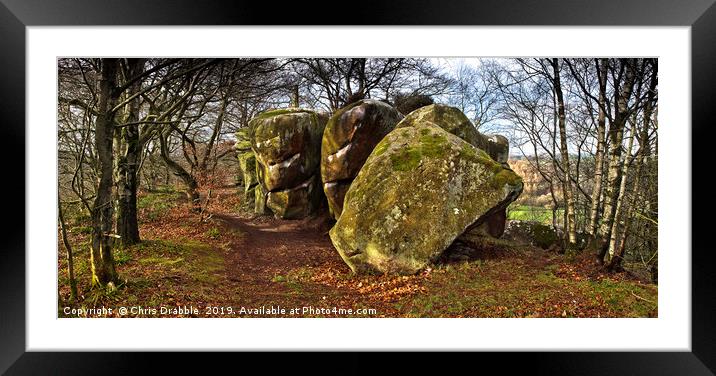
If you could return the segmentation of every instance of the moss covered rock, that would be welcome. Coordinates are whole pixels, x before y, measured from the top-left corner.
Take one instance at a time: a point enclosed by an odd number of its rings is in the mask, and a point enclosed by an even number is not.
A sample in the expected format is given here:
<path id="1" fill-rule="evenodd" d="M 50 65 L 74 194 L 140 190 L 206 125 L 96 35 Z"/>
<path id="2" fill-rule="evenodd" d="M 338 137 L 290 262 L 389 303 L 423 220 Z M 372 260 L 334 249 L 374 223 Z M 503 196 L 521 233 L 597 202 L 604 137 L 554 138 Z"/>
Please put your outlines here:
<path id="1" fill-rule="evenodd" d="M 240 154 L 247 152 L 251 152 L 251 141 L 249 129 L 248 127 L 244 127 L 239 129 L 236 133 L 237 140 L 234 147 L 238 152 Z"/>
<path id="2" fill-rule="evenodd" d="M 457 108 L 439 104 L 434 104 L 422 107 L 408 114 L 395 128 L 409 127 L 426 122 L 431 122 L 439 126 L 448 132 L 457 136 L 468 142 L 474 146 L 484 151 L 493 159 L 501 163 L 506 163 L 508 158 L 509 150 L 509 145 L 506 138 L 500 135 L 490 136 L 484 135 L 479 132 L 471 121 Z"/>
<path id="3" fill-rule="evenodd" d="M 313 194 L 314 190 L 303 199 L 294 199 L 295 192 L 303 191 L 307 182 L 316 180 L 319 172 L 321 140 L 327 119 L 326 115 L 309 110 L 297 108 L 270 110 L 262 113 L 249 122 L 251 147 L 256 159 L 257 180 L 262 188 L 257 194 L 256 213 L 264 212 L 268 206 L 277 217 L 286 218 L 287 213 L 300 213 L 304 216 L 312 214 L 312 210 L 319 205 L 312 200 L 320 200 L 320 195 Z M 277 197 L 289 197 L 294 197 L 290 199 L 280 199 Z M 300 216 L 288 216 L 292 218 L 300 218 Z M 275 198 L 269 201 L 269 196 Z M 295 205 L 304 205 L 296 208 Z"/>
<path id="4" fill-rule="evenodd" d="M 268 215 L 272 213 L 268 208 L 266 204 L 267 197 L 268 193 L 262 185 L 258 184 L 254 190 L 255 197 L 254 202 L 254 213 L 261 215 Z"/>
<path id="5" fill-rule="evenodd" d="M 402 115 L 394 108 L 388 104 L 380 101 L 365 99 L 354 103 L 339 110 L 329 119 L 323 134 L 321 152 L 321 176 L 323 183 L 323 188 L 328 201 L 330 211 L 335 218 L 340 217 L 342 210 L 344 197 L 351 183 L 378 142 L 393 129 L 398 122 L 402 119 Z"/>
<path id="6" fill-rule="evenodd" d="M 509 168 L 507 162 L 509 155 L 509 143 L 507 138 L 501 135 L 484 135 L 478 131 L 472 122 L 457 108 L 439 104 L 434 104 L 419 108 L 406 116 L 404 120 L 399 123 L 396 128 L 413 126 L 426 121 L 432 122 L 449 132 L 459 137 L 485 152 L 494 160 Z M 504 232 L 506 217 L 506 208 L 494 212 L 485 222 L 483 233 L 498 239 Z"/>
<path id="7" fill-rule="evenodd" d="M 330 233 L 331 240 L 343 259 L 355 272 L 413 274 L 440 257 L 442 252 L 460 235 L 470 228 L 478 226 L 497 210 L 504 208 L 518 196 L 522 188 L 522 179 L 481 150 L 426 118 L 409 126 L 394 129 L 376 146 L 346 194 L 343 212 Z"/>
<path id="8" fill-rule="evenodd" d="M 254 205 L 255 189 L 258 183 L 256 176 L 255 156 L 251 148 L 251 140 L 248 126 L 240 129 L 236 132 L 236 142 L 234 146 L 237 152 L 237 156 L 239 164 L 240 175 L 238 180 L 243 187 L 243 200 L 246 205 Z"/>
<path id="9" fill-rule="evenodd" d="M 255 195 L 255 189 L 258 184 L 258 181 L 256 175 L 256 159 L 254 153 L 250 151 L 237 155 L 242 176 L 242 182 L 244 189 L 244 200 L 247 201 L 253 202 Z"/>
<path id="10" fill-rule="evenodd" d="M 266 199 L 266 206 L 278 217 L 286 219 L 296 219 L 303 218 L 315 213 L 322 197 L 320 183 L 319 179 L 317 175 L 316 174 L 300 185 L 292 188 L 278 191 L 268 192 Z"/>
<path id="11" fill-rule="evenodd" d="M 559 240 L 562 234 L 559 233 L 552 227 L 539 222 L 531 221 L 523 221 L 511 220 L 513 221 L 508 221 L 505 236 L 506 239 L 547 249 L 558 243 Z"/>

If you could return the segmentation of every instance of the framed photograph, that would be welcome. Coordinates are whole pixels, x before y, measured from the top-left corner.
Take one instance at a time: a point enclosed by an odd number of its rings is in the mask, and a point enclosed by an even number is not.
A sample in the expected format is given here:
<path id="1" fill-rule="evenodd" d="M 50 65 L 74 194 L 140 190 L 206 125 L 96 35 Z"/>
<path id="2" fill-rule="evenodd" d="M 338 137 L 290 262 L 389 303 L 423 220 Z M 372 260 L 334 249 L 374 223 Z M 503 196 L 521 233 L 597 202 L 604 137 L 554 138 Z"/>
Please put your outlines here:
<path id="1" fill-rule="evenodd" d="M 355 351 L 471 351 L 486 361 L 520 356 L 531 370 L 585 374 L 712 374 L 716 368 L 712 258 L 702 242 L 708 220 L 698 218 L 707 183 L 691 182 L 709 159 L 705 123 L 711 121 L 716 8 L 708 1 L 650 3 L 642 0 L 601 3 L 573 2 L 468 4 L 363 4 L 342 10 L 364 25 L 338 26 L 308 9 L 276 11 L 271 4 L 201 4 L 157 1 L 99 4 L 2 0 L 2 111 L 10 204 L 23 200 L 24 222 L 13 210 L 2 263 L 1 370 L 10 374 L 34 374 L 131 373 L 146 351 L 332 351 L 355 372 L 371 370 Z M 163 361 L 141 370 L 167 370 Z"/>

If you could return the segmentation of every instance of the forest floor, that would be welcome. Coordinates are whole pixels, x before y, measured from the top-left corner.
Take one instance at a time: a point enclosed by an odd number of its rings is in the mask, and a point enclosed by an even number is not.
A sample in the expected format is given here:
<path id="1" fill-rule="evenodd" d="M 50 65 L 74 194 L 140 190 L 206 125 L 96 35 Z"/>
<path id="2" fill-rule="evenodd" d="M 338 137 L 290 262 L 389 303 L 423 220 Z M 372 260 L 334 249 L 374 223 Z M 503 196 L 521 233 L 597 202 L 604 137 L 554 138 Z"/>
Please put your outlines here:
<path id="1" fill-rule="evenodd" d="M 143 241 L 138 245 L 114 250 L 121 281 L 116 291 L 89 289 L 89 229 L 86 216 L 76 215 L 68 221 L 80 297 L 70 304 L 65 247 L 60 242 L 58 263 L 58 316 L 63 317 L 97 317 L 91 314 L 67 312 L 66 307 L 83 308 L 102 307 L 113 308 L 112 313 L 101 317 L 485 317 L 657 317 L 657 287 L 629 273 L 606 273 L 594 263 L 592 255 L 585 253 L 560 254 L 525 245 L 516 245 L 506 252 L 484 251 L 474 261 L 442 264 L 412 276 L 363 276 L 353 274 L 332 246 L 328 233 L 331 223 L 324 218 L 289 221 L 254 215 L 242 205 L 236 188 L 216 190 L 204 215 L 189 212 L 179 193 L 169 190 L 142 194 L 139 199 L 140 231 Z M 135 307 L 135 313 L 120 314 L 119 307 Z"/>

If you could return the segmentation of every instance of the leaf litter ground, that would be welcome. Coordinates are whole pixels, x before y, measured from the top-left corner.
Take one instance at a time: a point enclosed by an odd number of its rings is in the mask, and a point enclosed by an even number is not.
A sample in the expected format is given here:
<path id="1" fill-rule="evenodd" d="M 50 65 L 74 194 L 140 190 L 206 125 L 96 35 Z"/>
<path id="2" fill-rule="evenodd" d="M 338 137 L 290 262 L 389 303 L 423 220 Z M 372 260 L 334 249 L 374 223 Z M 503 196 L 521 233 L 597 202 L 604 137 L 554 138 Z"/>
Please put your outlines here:
<path id="1" fill-rule="evenodd" d="M 170 313 L 163 315 L 142 313 L 123 317 L 657 317 L 657 287 L 628 273 L 606 273 L 593 262 L 593 256 L 586 253 L 560 254 L 529 246 L 515 244 L 507 250 L 479 249 L 470 261 L 445 263 L 411 276 L 363 276 L 353 274 L 332 246 L 328 233 L 331 224 L 325 217 L 290 221 L 249 214 L 240 201 L 236 189 L 215 190 L 207 211 L 201 215 L 189 212 L 177 192 L 144 193 L 140 198 L 140 231 L 143 241 L 139 245 L 114 250 L 121 281 L 116 291 L 89 289 L 87 218 L 69 221 L 70 239 L 73 246 L 80 295 L 76 302 L 68 303 L 69 289 L 66 276 L 66 249 L 59 243 L 58 274 L 59 295 L 58 316 L 78 317 L 64 313 L 64 307 L 165 307 Z M 285 315 L 267 312 L 272 306 L 286 309 Z M 323 312 L 302 312 L 303 307 L 321 308 Z M 178 310 L 189 306 L 198 308 L 198 313 Z M 291 308 L 297 308 L 299 313 L 289 314 Z M 120 316 L 115 308 L 111 316 Z"/>

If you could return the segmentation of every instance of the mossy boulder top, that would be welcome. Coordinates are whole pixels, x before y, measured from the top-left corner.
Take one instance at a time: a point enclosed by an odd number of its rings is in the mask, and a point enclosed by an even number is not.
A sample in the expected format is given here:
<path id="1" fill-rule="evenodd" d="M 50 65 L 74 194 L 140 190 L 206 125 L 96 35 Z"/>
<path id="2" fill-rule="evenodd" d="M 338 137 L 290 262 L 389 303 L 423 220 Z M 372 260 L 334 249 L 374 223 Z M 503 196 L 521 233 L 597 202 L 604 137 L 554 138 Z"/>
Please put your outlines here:
<path id="1" fill-rule="evenodd" d="M 491 158 L 483 151 L 427 119 L 408 127 L 397 128 L 391 132 L 376 146 L 346 194 L 343 212 L 330 233 L 331 240 L 343 259 L 355 272 L 413 274 L 436 260 L 453 241 L 470 227 L 478 226 L 496 210 L 506 206 L 518 196 L 522 188 L 522 178 Z"/>
<path id="2" fill-rule="evenodd" d="M 240 128 L 236 133 L 236 138 L 237 140 L 234 147 L 240 153 L 247 152 L 251 152 L 251 142 L 250 135 L 248 127 Z"/>
<path id="3" fill-rule="evenodd" d="M 434 104 L 422 107 L 410 113 L 400 122 L 396 126 L 396 128 L 410 127 L 427 122 L 432 122 L 448 132 L 461 138 L 476 147 L 484 151 L 493 159 L 501 163 L 506 163 L 509 155 L 509 145 L 506 138 L 500 135 L 487 136 L 482 134 L 477 130 L 472 122 L 457 108 L 439 104 Z"/>
<path id="4" fill-rule="evenodd" d="M 403 117 L 397 110 L 388 104 L 377 100 L 364 99 L 345 107 L 338 111 L 329 119 L 323 134 L 321 152 L 321 175 L 330 210 L 334 217 L 338 218 L 342 211 L 344 196 L 352 181 L 358 173 L 375 146 L 384 136 L 388 134 Z"/>
<path id="5" fill-rule="evenodd" d="M 256 159 L 256 175 L 261 188 L 256 190 L 256 212 L 265 213 L 267 207 L 277 216 L 283 218 L 301 218 L 311 214 L 318 206 L 322 196 L 316 182 L 319 178 L 321 140 L 327 119 L 327 114 L 299 108 L 290 108 L 269 111 L 262 113 L 249 122 L 252 149 Z"/>

